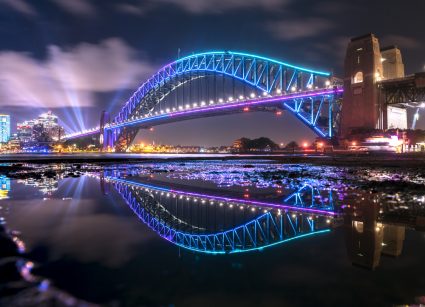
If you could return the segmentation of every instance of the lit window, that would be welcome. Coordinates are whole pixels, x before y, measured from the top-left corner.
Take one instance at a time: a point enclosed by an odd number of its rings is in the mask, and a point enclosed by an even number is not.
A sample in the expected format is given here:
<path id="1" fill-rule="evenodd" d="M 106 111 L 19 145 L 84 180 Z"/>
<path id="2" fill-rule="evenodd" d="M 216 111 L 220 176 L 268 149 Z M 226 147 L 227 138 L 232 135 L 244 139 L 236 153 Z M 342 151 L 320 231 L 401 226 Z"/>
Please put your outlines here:
<path id="1" fill-rule="evenodd" d="M 363 73 L 361 72 L 357 72 L 354 77 L 353 82 L 354 83 L 359 83 L 363 82 Z"/>

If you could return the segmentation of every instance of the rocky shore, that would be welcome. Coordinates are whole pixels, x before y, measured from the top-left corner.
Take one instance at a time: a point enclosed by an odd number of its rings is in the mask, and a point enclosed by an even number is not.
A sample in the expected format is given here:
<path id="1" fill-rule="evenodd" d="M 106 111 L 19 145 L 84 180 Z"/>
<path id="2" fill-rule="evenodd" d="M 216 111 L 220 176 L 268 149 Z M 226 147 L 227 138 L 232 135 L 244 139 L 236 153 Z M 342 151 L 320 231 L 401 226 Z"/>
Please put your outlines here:
<path id="1" fill-rule="evenodd" d="M 51 285 L 50 280 L 35 276 L 31 273 L 34 263 L 26 258 L 24 244 L 19 238 L 17 233 L 8 230 L 2 225 L 0 225 L 0 306 L 10 306 L 23 307 L 56 306 L 95 307 L 96 305 L 78 299 L 67 293 L 62 291 Z"/>

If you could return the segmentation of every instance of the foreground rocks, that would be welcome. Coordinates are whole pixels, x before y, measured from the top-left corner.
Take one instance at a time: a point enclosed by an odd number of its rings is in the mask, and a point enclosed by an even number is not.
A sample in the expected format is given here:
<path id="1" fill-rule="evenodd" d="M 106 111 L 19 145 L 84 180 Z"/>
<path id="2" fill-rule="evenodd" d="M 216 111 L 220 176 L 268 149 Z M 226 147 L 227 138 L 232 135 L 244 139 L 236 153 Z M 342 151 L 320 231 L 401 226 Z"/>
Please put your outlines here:
<path id="1" fill-rule="evenodd" d="M 3 226 L 0 225 L 0 306 L 28 307 L 45 306 L 57 306 L 95 307 L 96 305 L 78 299 L 69 294 L 62 291 L 50 285 L 50 281 L 31 275 L 32 262 L 24 258 L 20 252 L 17 244 L 18 239 Z"/>

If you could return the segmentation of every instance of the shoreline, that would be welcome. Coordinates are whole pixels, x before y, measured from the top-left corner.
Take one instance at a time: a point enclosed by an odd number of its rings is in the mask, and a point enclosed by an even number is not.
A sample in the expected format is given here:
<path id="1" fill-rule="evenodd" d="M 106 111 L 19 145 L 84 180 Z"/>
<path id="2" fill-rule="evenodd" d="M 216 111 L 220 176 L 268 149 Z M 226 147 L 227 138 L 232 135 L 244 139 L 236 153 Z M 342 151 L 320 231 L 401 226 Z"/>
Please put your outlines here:
<path id="1" fill-rule="evenodd" d="M 46 164 L 65 163 L 74 164 L 94 163 L 107 164 L 163 162 L 175 162 L 223 160 L 221 161 L 234 160 L 268 160 L 272 163 L 287 163 L 292 164 L 301 163 L 305 163 L 317 165 L 342 166 L 381 167 L 404 167 L 425 168 L 425 154 L 421 153 L 400 154 L 388 153 L 354 154 L 350 153 L 336 153 L 332 154 L 314 153 L 278 154 L 187 154 L 183 155 L 175 154 L 121 154 L 96 153 L 92 154 L 34 154 L 30 155 L 26 154 L 21 154 L 0 156 L 0 164 L 5 163 L 28 164 Z"/>

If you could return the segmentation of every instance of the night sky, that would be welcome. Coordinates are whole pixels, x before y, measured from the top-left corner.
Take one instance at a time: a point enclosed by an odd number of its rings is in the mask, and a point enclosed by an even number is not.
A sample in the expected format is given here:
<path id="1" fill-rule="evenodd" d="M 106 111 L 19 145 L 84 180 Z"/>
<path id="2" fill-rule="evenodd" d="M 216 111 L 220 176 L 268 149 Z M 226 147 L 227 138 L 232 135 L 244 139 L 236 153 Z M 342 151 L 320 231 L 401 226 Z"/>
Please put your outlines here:
<path id="1" fill-rule="evenodd" d="M 11 113 L 13 129 L 18 121 L 35 117 L 43 111 L 51 110 L 61 118 L 68 132 L 97 126 L 102 109 L 114 114 L 141 83 L 163 65 L 177 58 L 178 48 L 182 56 L 196 52 L 212 50 L 228 50 L 255 53 L 310 68 L 330 71 L 341 77 L 345 48 L 350 38 L 372 32 L 380 38 L 381 46 L 396 44 L 401 47 L 407 74 L 425 70 L 425 4 L 424 0 L 394 1 L 337 0 L 332 1 L 288 0 L 160 0 L 152 1 L 72 0 L 0 0 L 0 113 Z M 315 136 L 297 120 L 287 113 L 282 117 L 266 113 L 250 113 L 195 120 L 160 126 L 152 132 L 140 132 L 138 139 L 157 143 L 207 145 L 230 144 L 233 140 L 242 136 L 251 137 L 267 136 L 278 142 L 312 140 Z M 424 113 L 417 127 L 425 128 Z"/>

